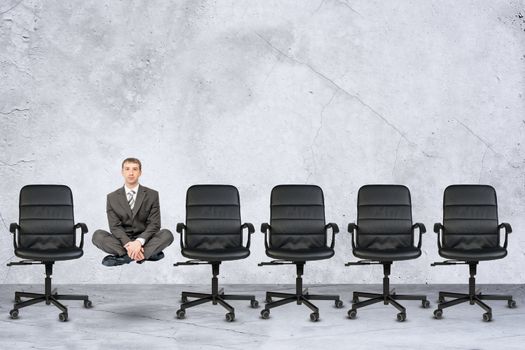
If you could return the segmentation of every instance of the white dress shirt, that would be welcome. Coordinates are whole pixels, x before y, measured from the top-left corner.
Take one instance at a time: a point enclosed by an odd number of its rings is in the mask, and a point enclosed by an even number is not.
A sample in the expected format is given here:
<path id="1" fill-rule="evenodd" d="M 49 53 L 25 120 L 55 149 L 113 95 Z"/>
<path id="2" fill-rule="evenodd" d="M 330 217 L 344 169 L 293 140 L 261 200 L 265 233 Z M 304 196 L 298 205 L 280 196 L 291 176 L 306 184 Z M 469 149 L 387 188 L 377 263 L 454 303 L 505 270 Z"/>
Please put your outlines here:
<path id="1" fill-rule="evenodd" d="M 136 200 L 139 188 L 140 185 L 138 184 L 133 188 L 128 188 L 125 184 L 124 186 L 126 197 L 126 201 L 128 198 L 128 194 L 129 196 L 130 191 L 134 191 L 133 198 L 134 205 L 136 204 Z M 136 240 L 140 242 L 142 246 L 145 244 L 145 239 L 143 238 L 136 238 Z"/>

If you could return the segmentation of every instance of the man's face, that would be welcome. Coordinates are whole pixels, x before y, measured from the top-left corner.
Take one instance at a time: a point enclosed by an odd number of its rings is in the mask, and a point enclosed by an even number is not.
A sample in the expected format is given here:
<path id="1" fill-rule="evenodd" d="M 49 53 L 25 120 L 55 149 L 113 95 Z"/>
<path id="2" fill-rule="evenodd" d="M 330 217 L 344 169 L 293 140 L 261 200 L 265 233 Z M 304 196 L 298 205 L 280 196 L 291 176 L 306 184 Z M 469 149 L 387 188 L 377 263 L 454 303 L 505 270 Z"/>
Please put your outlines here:
<path id="1" fill-rule="evenodd" d="M 128 187 L 134 187 L 138 182 L 139 178 L 141 175 L 141 169 L 140 171 L 139 166 L 137 163 L 129 162 L 125 162 L 122 169 L 122 175 L 124 178 L 125 182 Z"/>

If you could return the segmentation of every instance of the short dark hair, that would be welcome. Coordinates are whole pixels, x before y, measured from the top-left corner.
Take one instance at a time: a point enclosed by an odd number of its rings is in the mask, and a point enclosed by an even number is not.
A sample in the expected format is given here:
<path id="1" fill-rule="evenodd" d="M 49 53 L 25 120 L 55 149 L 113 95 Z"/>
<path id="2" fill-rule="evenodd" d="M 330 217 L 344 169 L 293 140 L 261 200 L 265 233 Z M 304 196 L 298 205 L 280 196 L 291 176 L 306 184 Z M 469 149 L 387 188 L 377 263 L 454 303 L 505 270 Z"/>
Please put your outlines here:
<path id="1" fill-rule="evenodd" d="M 130 157 L 123 160 L 122 165 L 122 169 L 124 168 L 124 164 L 128 162 L 131 163 L 135 163 L 139 165 L 139 169 L 141 172 L 141 163 L 139 159 Z"/>

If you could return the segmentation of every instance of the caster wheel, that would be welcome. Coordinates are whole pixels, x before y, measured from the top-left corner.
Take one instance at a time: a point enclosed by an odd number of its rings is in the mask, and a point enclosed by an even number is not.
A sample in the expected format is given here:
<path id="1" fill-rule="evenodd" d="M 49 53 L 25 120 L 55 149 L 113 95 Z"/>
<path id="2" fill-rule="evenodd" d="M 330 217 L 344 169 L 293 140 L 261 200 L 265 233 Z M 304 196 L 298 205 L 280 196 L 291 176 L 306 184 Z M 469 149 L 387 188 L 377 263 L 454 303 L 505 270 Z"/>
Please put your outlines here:
<path id="1" fill-rule="evenodd" d="M 257 308 L 259 307 L 259 303 L 258 301 L 254 299 L 255 300 L 251 300 L 250 302 L 250 306 L 253 308 Z"/>
<path id="2" fill-rule="evenodd" d="M 12 309 L 12 311 L 11 309 L 9 313 L 11 318 L 12 319 L 17 319 L 18 317 L 19 312 L 18 309 Z"/>
<path id="3" fill-rule="evenodd" d="M 179 319 L 184 319 L 185 317 L 185 310 L 183 309 L 178 309 L 176 313 L 176 317 Z"/>
<path id="4" fill-rule="evenodd" d="M 441 319 L 443 314 L 443 311 L 440 309 L 435 309 L 433 313 L 435 318 L 437 319 Z"/>
<path id="5" fill-rule="evenodd" d="M 511 308 L 516 308 L 517 306 L 516 301 L 512 300 L 509 300 L 508 303 L 508 307 Z"/>
<path id="6" fill-rule="evenodd" d="M 429 308 L 430 306 L 430 302 L 427 300 L 423 300 L 422 303 L 422 307 L 425 308 Z"/>
<path id="7" fill-rule="evenodd" d="M 405 312 L 401 312 L 397 314 L 397 321 L 402 322 L 404 322 L 406 319 L 406 314 Z"/>
<path id="8" fill-rule="evenodd" d="M 62 322 L 66 322 L 68 320 L 68 316 L 67 312 L 63 312 L 59 314 L 59 320 Z"/>
<path id="9" fill-rule="evenodd" d="M 268 319 L 270 316 L 270 311 L 269 309 L 265 309 L 261 311 L 261 317 L 264 319 Z"/>
<path id="10" fill-rule="evenodd" d="M 225 316 L 227 322 L 233 322 L 235 318 L 235 314 L 232 312 L 228 312 L 230 313 L 226 313 Z"/>
<path id="11" fill-rule="evenodd" d="M 92 302 L 89 300 L 84 300 L 84 307 L 90 309 L 88 308 L 92 308 Z"/>
<path id="12" fill-rule="evenodd" d="M 492 319 L 492 313 L 487 313 L 489 312 L 483 314 L 483 321 L 488 322 L 490 322 Z"/>
<path id="13" fill-rule="evenodd" d="M 341 300 L 335 300 L 335 307 L 338 308 L 342 308 L 343 306 L 343 301 Z"/>
<path id="14" fill-rule="evenodd" d="M 310 314 L 310 320 L 314 322 L 317 322 L 319 319 L 319 314 L 318 312 L 314 312 Z"/>
<path id="15" fill-rule="evenodd" d="M 353 309 L 350 309 L 348 312 L 348 317 L 351 319 L 355 319 L 357 315 L 357 310 Z"/>

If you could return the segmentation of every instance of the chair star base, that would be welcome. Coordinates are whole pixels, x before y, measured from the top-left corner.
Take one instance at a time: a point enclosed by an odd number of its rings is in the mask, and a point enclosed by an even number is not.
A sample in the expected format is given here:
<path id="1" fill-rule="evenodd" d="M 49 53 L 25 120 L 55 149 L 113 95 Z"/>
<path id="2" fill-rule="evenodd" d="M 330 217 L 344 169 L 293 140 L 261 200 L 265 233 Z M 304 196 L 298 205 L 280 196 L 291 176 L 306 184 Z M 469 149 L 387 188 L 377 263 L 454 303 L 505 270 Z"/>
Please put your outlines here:
<path id="1" fill-rule="evenodd" d="M 224 294 L 223 288 L 219 289 L 218 286 L 219 263 L 212 263 L 212 271 L 213 275 L 212 280 L 212 293 L 205 293 L 187 292 L 183 291 L 181 294 L 182 303 L 179 310 L 177 310 L 176 315 L 178 319 L 183 319 L 185 316 L 186 309 L 199 305 L 210 302 L 214 305 L 218 304 L 224 307 L 229 312 L 224 316 L 229 323 L 235 320 L 235 309 L 225 301 L 227 300 L 249 300 L 252 308 L 257 308 L 259 304 L 254 295 L 242 295 Z M 196 300 L 188 301 L 188 298 L 197 298 Z"/>
<path id="2" fill-rule="evenodd" d="M 68 320 L 68 309 L 66 306 L 59 302 L 59 300 L 80 300 L 84 301 L 84 307 L 88 308 L 92 308 L 92 303 L 87 295 L 69 295 L 57 294 L 56 289 L 52 289 L 51 277 L 52 275 L 52 262 L 43 263 L 46 271 L 45 284 L 45 293 L 37 293 L 23 292 L 15 291 L 15 303 L 12 310 L 9 312 L 12 319 L 18 318 L 19 313 L 19 309 L 39 303 L 44 302 L 48 305 L 52 304 L 58 308 L 61 312 L 59 315 L 59 320 L 64 322 Z M 22 301 L 22 298 L 29 298 L 29 300 Z M 26 265 L 29 263 L 21 263 L 20 265 Z"/>
<path id="3" fill-rule="evenodd" d="M 304 269 L 304 263 L 296 263 L 297 274 L 296 283 L 296 293 L 290 293 L 274 292 L 270 291 L 266 292 L 266 306 L 261 312 L 261 317 L 264 319 L 268 319 L 270 315 L 270 309 L 287 304 L 295 302 L 299 305 L 304 305 L 309 308 L 312 312 L 310 316 L 311 321 L 319 321 L 319 308 L 309 301 L 311 300 L 333 300 L 337 308 L 343 307 L 343 303 L 338 295 L 319 295 L 309 294 L 308 289 L 303 290 L 302 283 L 302 277 Z M 273 298 L 281 298 L 281 300 L 273 301 Z"/>
<path id="4" fill-rule="evenodd" d="M 506 300 L 509 308 L 516 308 L 516 303 L 511 295 L 495 295 L 483 294 L 476 291 L 475 277 L 477 268 L 477 262 L 470 262 L 469 265 L 470 276 L 469 281 L 469 294 L 462 293 L 458 293 L 439 291 L 439 303 L 438 307 L 434 312 L 434 317 L 437 319 L 441 319 L 443 315 L 443 309 L 467 302 L 471 305 L 478 304 L 485 312 L 483 315 L 483 320 L 487 322 L 492 321 L 492 308 L 482 301 L 485 300 Z M 455 298 L 446 302 L 446 298 Z M 449 264 L 440 264 L 444 266 Z"/>
<path id="5" fill-rule="evenodd" d="M 357 309 L 370 305 L 383 302 L 386 305 L 391 305 L 396 308 L 399 312 L 397 315 L 397 320 L 401 322 L 406 321 L 406 308 L 397 302 L 397 300 L 420 300 L 423 308 L 428 308 L 430 304 L 425 295 L 408 295 L 396 294 L 395 290 L 389 290 L 389 278 L 391 267 L 391 262 L 386 263 L 382 263 L 384 271 L 383 286 L 383 293 L 353 292 L 352 308 L 348 312 L 348 317 L 352 319 L 356 318 L 357 314 Z M 359 298 L 369 298 L 369 300 L 359 301 Z"/>

